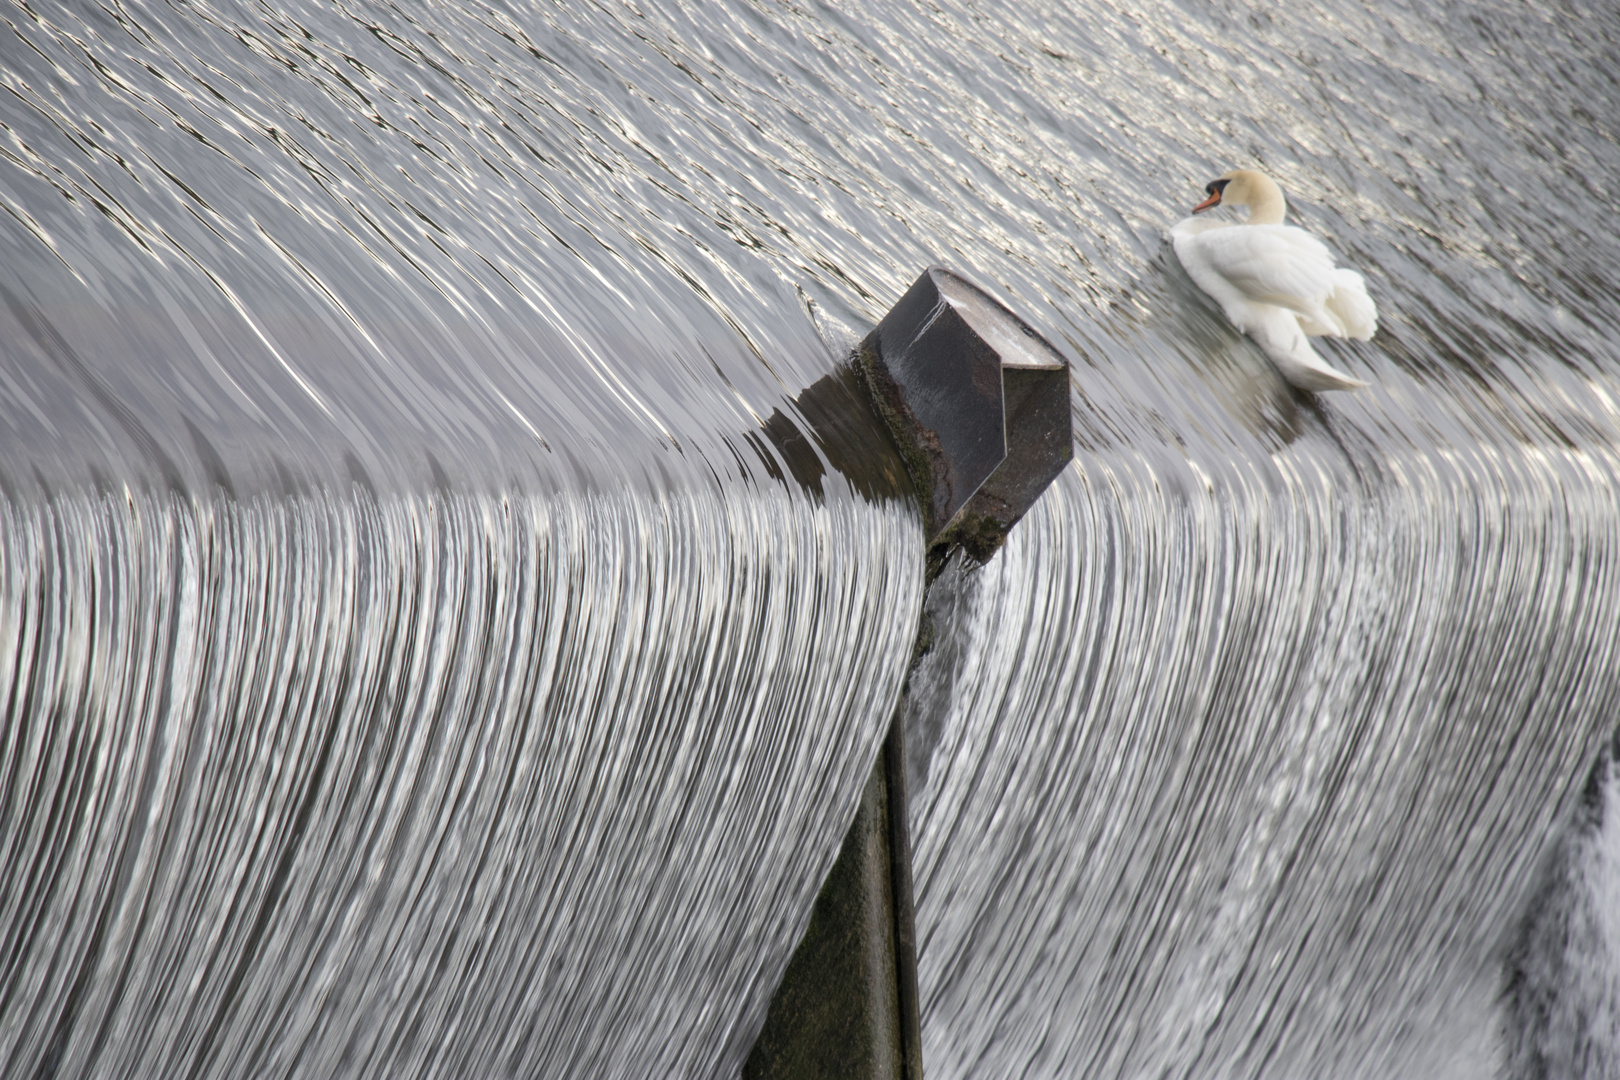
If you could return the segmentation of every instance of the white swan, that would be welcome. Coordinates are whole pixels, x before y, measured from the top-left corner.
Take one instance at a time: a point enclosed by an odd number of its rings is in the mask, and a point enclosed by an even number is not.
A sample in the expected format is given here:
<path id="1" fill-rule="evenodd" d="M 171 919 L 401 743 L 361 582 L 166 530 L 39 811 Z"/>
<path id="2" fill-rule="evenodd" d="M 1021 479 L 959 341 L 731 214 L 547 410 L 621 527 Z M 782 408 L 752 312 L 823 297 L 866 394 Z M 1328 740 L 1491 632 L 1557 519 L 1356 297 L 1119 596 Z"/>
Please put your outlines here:
<path id="1" fill-rule="evenodd" d="M 1360 273 L 1335 266 L 1333 256 L 1320 241 L 1300 229 L 1282 224 L 1286 215 L 1286 200 L 1276 183 L 1262 172 L 1239 168 L 1208 184 L 1208 198 L 1191 210 L 1194 215 L 1222 204 L 1250 206 L 1247 222 L 1234 224 L 1190 217 L 1173 226 L 1169 234 L 1176 254 L 1193 281 L 1219 304 L 1230 321 L 1258 344 L 1292 385 L 1308 391 L 1355 389 L 1368 385 L 1329 366 L 1311 347 L 1306 335 L 1371 339 L 1377 327 L 1377 312 Z"/>

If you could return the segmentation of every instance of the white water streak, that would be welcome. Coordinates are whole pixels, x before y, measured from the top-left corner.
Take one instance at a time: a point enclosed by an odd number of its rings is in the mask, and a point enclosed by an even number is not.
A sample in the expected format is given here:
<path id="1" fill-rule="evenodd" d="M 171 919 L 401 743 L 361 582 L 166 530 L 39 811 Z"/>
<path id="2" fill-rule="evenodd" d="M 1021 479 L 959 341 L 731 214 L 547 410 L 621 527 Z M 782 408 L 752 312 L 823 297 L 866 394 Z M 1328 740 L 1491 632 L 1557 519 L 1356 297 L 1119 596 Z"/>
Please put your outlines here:
<path id="1" fill-rule="evenodd" d="M 737 1068 L 846 825 L 898 693 L 922 586 L 916 520 L 898 508 L 811 507 L 775 488 L 761 492 L 533 498 L 457 496 L 192 502 L 172 497 L 66 497 L 0 514 L 0 1074 L 8 1076 L 639 1076 L 710 1075 Z"/>
<path id="2" fill-rule="evenodd" d="M 1212 486 L 1172 459 L 1087 456 L 1037 505 L 942 636 L 969 642 L 945 652 L 955 670 L 922 671 L 917 680 L 953 683 L 933 724 L 940 732 L 913 805 L 925 1052 L 931 1077 L 1373 1077 L 1463 1074 L 1489 1060 L 1497 949 L 1533 879 L 1532 868 L 1620 701 L 1619 469 L 1613 456 L 1507 448 L 1357 462 L 1359 477 L 1328 459 L 1277 453 L 1269 463 L 1224 466 Z"/>

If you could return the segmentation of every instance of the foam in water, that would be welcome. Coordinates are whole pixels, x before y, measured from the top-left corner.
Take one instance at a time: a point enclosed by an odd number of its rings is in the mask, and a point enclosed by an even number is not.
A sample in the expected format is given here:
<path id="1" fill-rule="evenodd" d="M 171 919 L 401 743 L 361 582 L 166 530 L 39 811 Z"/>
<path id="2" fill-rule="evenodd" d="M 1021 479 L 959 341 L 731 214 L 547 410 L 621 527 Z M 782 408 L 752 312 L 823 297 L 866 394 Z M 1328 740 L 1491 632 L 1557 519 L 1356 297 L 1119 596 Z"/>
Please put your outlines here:
<path id="1" fill-rule="evenodd" d="M 1620 1074 L 1620 890 L 1620 774 L 1610 746 L 1594 767 L 1584 799 L 1573 816 L 1524 917 L 1522 929 L 1509 954 L 1503 1005 L 1503 1075 L 1514 1080 L 1541 1080 L 1556 1077 L 1605 1077 Z"/>

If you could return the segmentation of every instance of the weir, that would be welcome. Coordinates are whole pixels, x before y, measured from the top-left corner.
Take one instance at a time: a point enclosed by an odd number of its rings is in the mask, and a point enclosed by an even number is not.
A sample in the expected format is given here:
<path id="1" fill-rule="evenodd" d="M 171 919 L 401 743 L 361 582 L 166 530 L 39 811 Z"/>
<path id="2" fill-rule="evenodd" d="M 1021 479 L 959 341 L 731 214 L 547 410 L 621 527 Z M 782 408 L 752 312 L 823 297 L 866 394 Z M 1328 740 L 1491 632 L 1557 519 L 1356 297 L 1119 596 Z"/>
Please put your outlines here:
<path id="1" fill-rule="evenodd" d="M 928 4 L 318 2 L 100 5 L 34 0 L 0 14 L 0 1074 L 39 1080 L 739 1076 L 777 998 L 826 1004 L 816 980 L 783 980 L 807 927 L 873 931 L 832 963 L 873 985 L 873 1055 L 936 1080 L 1013 1077 L 1519 1080 L 1617 1061 L 1614 735 L 1620 680 L 1620 238 L 1608 229 L 1620 154 L 1612 101 L 1620 9 L 1455 15 L 1445 4 L 1272 6 Z M 1296 222 L 1364 276 L 1381 315 L 1375 338 L 1319 345 L 1364 391 L 1300 396 L 1186 276 L 1163 237 L 1213 176 L 1244 165 L 1276 176 Z M 918 1055 L 908 1032 L 902 838 L 911 843 Z M 918 342 L 942 344 L 950 394 L 929 388 Z M 831 917 L 816 899 L 839 876 L 857 883 Z M 1074 456 L 1031 505 L 1037 487 L 1072 431 Z M 1058 440 L 1018 467 L 1024 429 Z M 945 424 L 936 403 L 978 404 Z"/>

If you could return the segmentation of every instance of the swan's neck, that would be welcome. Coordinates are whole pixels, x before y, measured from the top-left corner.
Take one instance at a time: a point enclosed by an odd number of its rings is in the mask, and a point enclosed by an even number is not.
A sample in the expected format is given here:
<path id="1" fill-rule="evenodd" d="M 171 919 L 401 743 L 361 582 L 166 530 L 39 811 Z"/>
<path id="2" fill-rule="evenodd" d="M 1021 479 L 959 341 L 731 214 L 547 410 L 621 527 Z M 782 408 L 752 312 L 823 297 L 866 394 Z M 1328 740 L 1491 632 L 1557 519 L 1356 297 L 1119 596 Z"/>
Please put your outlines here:
<path id="1" fill-rule="evenodd" d="M 1265 178 L 1265 183 L 1252 185 L 1249 201 L 1250 212 L 1246 223 L 1255 225 L 1270 224 L 1280 224 L 1285 220 L 1287 209 L 1286 202 L 1281 190 L 1275 183 Z"/>

